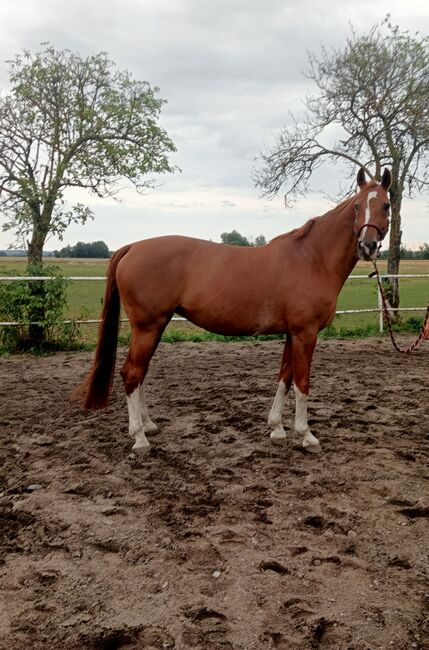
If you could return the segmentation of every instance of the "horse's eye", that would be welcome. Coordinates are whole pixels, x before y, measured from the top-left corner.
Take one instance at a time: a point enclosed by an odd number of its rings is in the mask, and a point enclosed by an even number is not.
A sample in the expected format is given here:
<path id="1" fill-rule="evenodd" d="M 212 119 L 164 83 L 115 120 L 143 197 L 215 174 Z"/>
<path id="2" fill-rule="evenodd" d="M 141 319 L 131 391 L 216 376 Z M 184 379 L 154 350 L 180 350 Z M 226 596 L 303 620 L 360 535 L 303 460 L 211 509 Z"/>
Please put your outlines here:
<path id="1" fill-rule="evenodd" d="M 354 205 L 354 209 L 356 213 L 358 212 L 360 207 L 358 203 L 357 203 L 355 204 Z"/>
<path id="2" fill-rule="evenodd" d="M 384 203 L 383 205 L 383 209 L 386 213 L 387 212 L 390 210 L 390 203 Z"/>

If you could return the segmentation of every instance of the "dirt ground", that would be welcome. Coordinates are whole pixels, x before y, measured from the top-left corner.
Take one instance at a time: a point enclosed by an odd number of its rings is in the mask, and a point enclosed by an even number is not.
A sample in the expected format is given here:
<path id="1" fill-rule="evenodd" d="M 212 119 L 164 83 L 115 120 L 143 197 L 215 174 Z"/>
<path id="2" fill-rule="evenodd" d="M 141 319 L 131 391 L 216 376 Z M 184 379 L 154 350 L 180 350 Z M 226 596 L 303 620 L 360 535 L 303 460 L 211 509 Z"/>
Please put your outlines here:
<path id="1" fill-rule="evenodd" d="M 302 451 L 298 437 L 291 431 L 286 446 L 272 447 L 266 420 L 275 392 L 282 342 L 246 343 L 162 344 L 153 362 L 147 392 L 152 417 L 160 426 L 150 454 L 140 459 L 130 454 L 125 403 L 119 380 L 115 382 L 112 403 L 104 411 L 85 413 L 68 397 L 89 369 L 90 353 L 63 354 L 42 358 L 26 356 L 0 360 L 0 456 L 0 648 L 5 649 L 91 650 L 174 649 L 279 649 L 334 648 L 351 650 L 429 648 L 428 518 L 429 514 L 429 342 L 411 355 L 398 355 L 387 340 L 320 341 L 315 354 L 309 410 L 310 424 L 322 443 L 323 454 L 311 456 Z M 285 415 L 288 431 L 292 422 L 293 398 L 290 394 Z"/>

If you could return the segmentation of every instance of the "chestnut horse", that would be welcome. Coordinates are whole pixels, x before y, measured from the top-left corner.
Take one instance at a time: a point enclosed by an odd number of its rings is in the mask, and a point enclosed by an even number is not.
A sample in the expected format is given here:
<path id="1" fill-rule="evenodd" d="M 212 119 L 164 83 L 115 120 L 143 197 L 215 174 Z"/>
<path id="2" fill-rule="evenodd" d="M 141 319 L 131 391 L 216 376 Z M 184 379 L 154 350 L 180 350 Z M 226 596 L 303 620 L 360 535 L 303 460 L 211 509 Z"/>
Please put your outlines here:
<path id="1" fill-rule="evenodd" d="M 144 381 L 150 362 L 164 330 L 175 312 L 200 327 L 224 335 L 287 334 L 279 376 L 277 392 L 268 419 L 273 444 L 281 443 L 287 437 L 281 422 L 286 394 L 293 382 L 296 396 L 295 431 L 303 435 L 303 447 L 310 452 L 320 452 L 319 440 L 308 430 L 307 407 L 311 363 L 318 333 L 334 319 L 338 294 L 359 259 L 376 259 L 380 242 L 388 231 L 390 171 L 385 170 L 380 184 L 374 180 L 366 181 L 364 170 L 360 169 L 357 176 L 358 192 L 322 216 L 311 219 L 302 227 L 280 236 L 262 247 L 236 247 L 180 236 L 165 236 L 141 241 L 125 246 L 115 253 L 108 267 L 107 284 L 97 347 L 92 370 L 82 386 L 86 394 L 84 408 L 103 408 L 107 404 L 114 371 L 121 301 L 130 321 L 132 332 L 128 355 L 121 371 L 127 399 L 130 435 L 135 438 L 134 450 L 144 453 L 150 448 L 146 435 L 157 428 L 150 418 L 145 400 Z"/>

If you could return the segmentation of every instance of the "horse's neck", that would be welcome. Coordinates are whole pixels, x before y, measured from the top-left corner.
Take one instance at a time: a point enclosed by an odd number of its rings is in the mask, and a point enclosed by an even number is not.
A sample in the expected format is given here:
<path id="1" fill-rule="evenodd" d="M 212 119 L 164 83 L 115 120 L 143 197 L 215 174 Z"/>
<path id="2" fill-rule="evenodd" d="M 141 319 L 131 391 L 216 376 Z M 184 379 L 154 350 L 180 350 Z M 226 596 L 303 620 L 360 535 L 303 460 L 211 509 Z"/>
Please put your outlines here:
<path id="1" fill-rule="evenodd" d="M 327 275 L 332 278 L 333 283 L 337 286 L 339 292 L 356 264 L 358 259 L 356 252 L 356 237 L 354 231 L 354 214 L 352 202 L 348 202 L 333 209 L 318 219 L 311 230 L 305 243 L 313 247 L 316 253 L 315 261 L 317 266 Z"/>

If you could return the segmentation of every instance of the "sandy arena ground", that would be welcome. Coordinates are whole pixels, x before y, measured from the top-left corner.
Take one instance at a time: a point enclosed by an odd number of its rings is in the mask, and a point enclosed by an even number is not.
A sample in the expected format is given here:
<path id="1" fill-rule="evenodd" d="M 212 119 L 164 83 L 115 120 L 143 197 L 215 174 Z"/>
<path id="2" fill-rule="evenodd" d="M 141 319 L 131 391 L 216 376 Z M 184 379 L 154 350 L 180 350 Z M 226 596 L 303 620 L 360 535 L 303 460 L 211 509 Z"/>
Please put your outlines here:
<path id="1" fill-rule="evenodd" d="M 112 403 L 104 411 L 84 413 L 68 397 L 90 368 L 90 353 L 62 354 L 43 358 L 25 356 L 0 360 L 0 589 L 0 649 L 95 650 L 169 649 L 234 650 L 333 648 L 343 650 L 429 648 L 428 518 L 429 514 L 429 342 L 411 355 L 398 355 L 387 340 L 320 341 L 314 358 L 309 414 L 311 427 L 322 443 L 322 455 L 304 454 L 293 431 L 284 447 L 272 447 L 266 420 L 275 392 L 282 342 L 256 343 L 162 344 L 152 364 L 147 393 L 153 419 L 161 426 L 149 455 L 139 459 L 130 454 L 125 401 L 119 380 L 115 382 Z M 292 422 L 293 397 L 291 391 L 285 415 L 288 430 Z"/>

